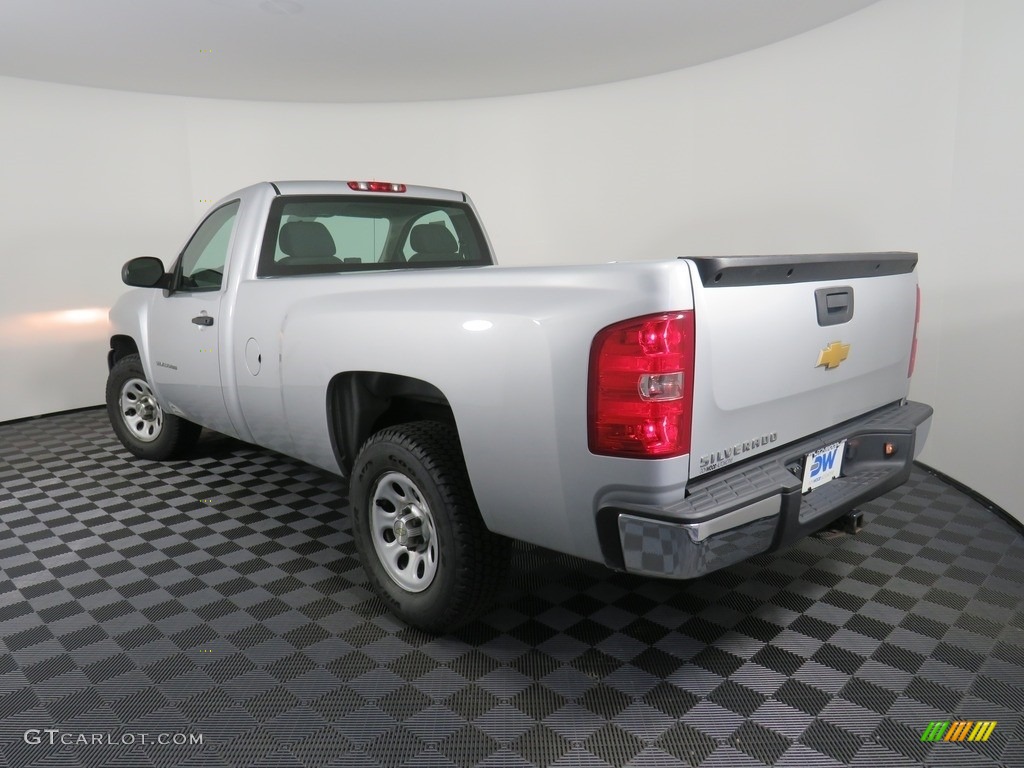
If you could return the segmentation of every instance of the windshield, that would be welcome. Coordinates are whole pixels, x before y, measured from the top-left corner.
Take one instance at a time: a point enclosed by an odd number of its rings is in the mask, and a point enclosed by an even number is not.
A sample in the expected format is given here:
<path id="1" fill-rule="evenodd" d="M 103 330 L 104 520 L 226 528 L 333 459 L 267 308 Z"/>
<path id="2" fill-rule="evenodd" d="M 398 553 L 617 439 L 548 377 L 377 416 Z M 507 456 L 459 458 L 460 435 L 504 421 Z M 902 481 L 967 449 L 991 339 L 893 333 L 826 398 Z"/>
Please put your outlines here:
<path id="1" fill-rule="evenodd" d="M 259 277 L 425 267 L 479 266 L 492 263 L 483 235 L 467 204 L 411 198 L 374 198 L 346 196 L 281 196 L 272 203 L 258 269 Z"/>

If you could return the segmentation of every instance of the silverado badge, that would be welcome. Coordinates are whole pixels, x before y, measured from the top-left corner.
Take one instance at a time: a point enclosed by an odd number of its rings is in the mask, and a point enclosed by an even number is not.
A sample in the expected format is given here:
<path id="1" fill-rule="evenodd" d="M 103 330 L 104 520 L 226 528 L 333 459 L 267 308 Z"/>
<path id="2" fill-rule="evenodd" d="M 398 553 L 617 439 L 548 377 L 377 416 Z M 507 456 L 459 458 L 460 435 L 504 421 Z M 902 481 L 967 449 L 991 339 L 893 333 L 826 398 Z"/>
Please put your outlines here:
<path id="1" fill-rule="evenodd" d="M 834 341 L 819 353 L 818 359 L 816 367 L 824 366 L 828 370 L 836 368 L 849 356 L 850 344 L 844 344 L 838 341 Z"/>

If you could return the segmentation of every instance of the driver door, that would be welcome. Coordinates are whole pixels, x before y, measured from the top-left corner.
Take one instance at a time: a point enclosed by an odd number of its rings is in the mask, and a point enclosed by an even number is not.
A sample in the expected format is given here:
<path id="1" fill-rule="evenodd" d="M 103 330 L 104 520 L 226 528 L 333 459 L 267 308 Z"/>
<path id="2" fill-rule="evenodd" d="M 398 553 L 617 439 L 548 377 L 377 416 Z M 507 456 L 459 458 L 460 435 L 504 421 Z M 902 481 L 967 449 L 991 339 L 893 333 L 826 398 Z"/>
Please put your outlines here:
<path id="1" fill-rule="evenodd" d="M 219 432 L 235 434 L 228 415 L 221 383 L 220 343 L 221 337 L 221 303 L 224 291 L 224 275 L 240 201 L 232 201 L 214 210 L 198 227 L 176 263 L 173 273 L 174 289 L 169 295 L 161 293 L 155 295 L 150 308 L 149 343 L 150 375 L 160 402 L 170 412 Z"/>

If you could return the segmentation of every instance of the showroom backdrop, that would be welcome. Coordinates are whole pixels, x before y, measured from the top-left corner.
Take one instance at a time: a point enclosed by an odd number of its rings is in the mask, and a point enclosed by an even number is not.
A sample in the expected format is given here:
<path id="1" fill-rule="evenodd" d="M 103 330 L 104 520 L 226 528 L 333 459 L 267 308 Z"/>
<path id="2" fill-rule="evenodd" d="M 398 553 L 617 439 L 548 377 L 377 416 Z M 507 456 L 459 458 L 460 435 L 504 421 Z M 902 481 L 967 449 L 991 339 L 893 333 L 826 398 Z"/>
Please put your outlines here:
<path id="1" fill-rule="evenodd" d="M 1013 0 L 885 0 L 829 25 L 755 51 L 673 73 L 575 90 L 503 98 L 399 104 L 283 104 L 144 95 L 0 77 L 0 169 L 0 421 L 101 403 L 105 372 L 106 310 L 122 291 L 119 266 L 133 255 L 156 255 L 170 263 L 199 216 L 220 196 L 258 180 L 300 178 L 374 178 L 465 189 L 478 205 L 502 264 L 591 263 L 697 254 L 879 250 L 918 250 L 924 300 L 918 365 L 911 396 L 936 406 L 936 418 L 924 461 L 980 491 L 1024 521 L 1023 482 L 1014 451 L 1024 424 L 1021 396 L 1024 341 L 1024 231 L 1018 223 L 1024 165 L 1024 50 L 1024 4 Z"/>

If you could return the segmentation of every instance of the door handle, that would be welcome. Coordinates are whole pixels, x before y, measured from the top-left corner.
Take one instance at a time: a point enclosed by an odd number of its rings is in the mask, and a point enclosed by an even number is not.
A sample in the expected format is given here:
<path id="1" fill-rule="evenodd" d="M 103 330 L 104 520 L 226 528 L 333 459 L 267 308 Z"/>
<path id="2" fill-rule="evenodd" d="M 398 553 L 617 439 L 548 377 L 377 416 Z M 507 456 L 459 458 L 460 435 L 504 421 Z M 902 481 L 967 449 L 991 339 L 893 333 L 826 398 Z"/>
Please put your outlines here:
<path id="1" fill-rule="evenodd" d="M 212 326 L 214 323 L 214 317 L 207 315 L 200 315 L 192 318 L 191 323 L 202 326 Z"/>

